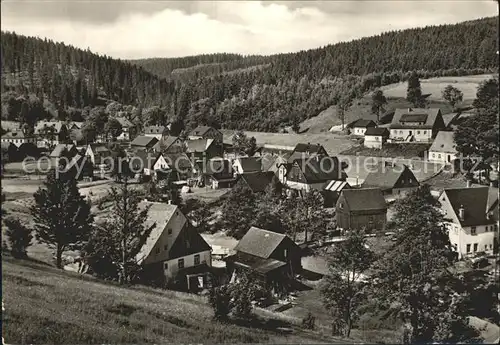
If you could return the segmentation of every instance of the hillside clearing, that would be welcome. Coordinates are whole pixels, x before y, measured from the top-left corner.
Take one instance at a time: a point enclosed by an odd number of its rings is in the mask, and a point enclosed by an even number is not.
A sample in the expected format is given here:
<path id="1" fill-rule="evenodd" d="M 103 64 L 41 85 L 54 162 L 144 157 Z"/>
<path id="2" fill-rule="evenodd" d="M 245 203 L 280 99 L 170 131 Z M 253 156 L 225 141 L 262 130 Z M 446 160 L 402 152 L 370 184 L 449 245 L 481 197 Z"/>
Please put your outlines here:
<path id="1" fill-rule="evenodd" d="M 279 343 L 342 343 L 343 341 L 316 333 L 306 332 L 294 325 L 282 320 L 260 318 L 254 326 L 237 325 L 233 323 L 223 324 L 212 321 L 212 311 L 203 297 L 179 292 L 160 290 L 143 287 L 126 288 L 58 270 L 28 261 L 15 261 L 3 255 L 3 298 L 5 309 L 3 313 L 3 335 L 6 343 L 26 344 L 31 343 L 224 343 L 260 342 Z"/>

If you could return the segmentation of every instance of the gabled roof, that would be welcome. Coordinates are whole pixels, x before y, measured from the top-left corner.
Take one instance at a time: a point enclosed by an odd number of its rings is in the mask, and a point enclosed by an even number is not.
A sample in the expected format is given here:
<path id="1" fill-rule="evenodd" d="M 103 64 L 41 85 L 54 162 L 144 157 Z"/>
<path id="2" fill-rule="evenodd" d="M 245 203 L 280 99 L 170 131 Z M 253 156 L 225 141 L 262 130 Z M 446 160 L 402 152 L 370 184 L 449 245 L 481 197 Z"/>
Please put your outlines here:
<path id="1" fill-rule="evenodd" d="M 52 157 L 61 157 L 65 149 L 66 150 L 70 153 L 73 152 L 77 152 L 76 147 L 74 144 L 57 144 L 52 151 L 49 156 Z"/>
<path id="2" fill-rule="evenodd" d="M 292 165 L 298 166 L 302 172 L 307 183 L 321 183 L 330 180 L 338 180 L 346 177 L 344 172 L 342 171 L 340 162 L 337 157 L 331 157 L 319 155 L 311 158 L 295 159 Z"/>
<path id="3" fill-rule="evenodd" d="M 259 159 L 255 157 L 239 157 L 235 159 L 235 163 L 239 162 L 240 165 L 243 172 L 256 172 L 261 171 L 261 164 Z"/>
<path id="4" fill-rule="evenodd" d="M 182 171 L 191 170 L 193 169 L 193 165 L 191 161 L 187 155 L 183 153 L 164 153 L 163 156 L 165 159 L 168 165 L 175 170 Z"/>
<path id="5" fill-rule="evenodd" d="M 44 128 L 50 128 L 50 127 L 54 128 L 54 133 L 58 135 L 61 131 L 64 126 L 65 128 L 65 126 L 62 121 L 39 121 L 35 126 L 34 133 L 37 134 L 41 134 Z"/>
<path id="6" fill-rule="evenodd" d="M 439 131 L 430 148 L 429 147 L 429 151 L 437 152 L 456 153 L 457 153 L 456 146 L 454 140 L 454 132 L 444 131 Z"/>
<path id="7" fill-rule="evenodd" d="M 240 266 L 244 266 L 248 267 L 257 272 L 265 274 L 272 271 L 277 269 L 286 265 L 286 263 L 282 261 L 269 258 L 270 259 L 264 259 L 241 252 L 236 253 L 236 254 L 229 256 L 224 259 L 227 262 L 233 262 Z"/>
<path id="8" fill-rule="evenodd" d="M 105 153 L 109 153 L 111 151 L 105 145 L 97 143 L 90 143 L 92 144 L 88 144 L 88 145 L 94 153 L 101 153 L 101 154 Z"/>
<path id="9" fill-rule="evenodd" d="M 83 127 L 84 123 L 85 122 L 79 121 L 72 121 L 70 122 L 68 127 L 76 127 L 77 129 L 81 129 Z"/>
<path id="10" fill-rule="evenodd" d="M 214 127 L 206 126 L 198 126 L 190 132 L 189 132 L 188 136 L 202 136 L 208 132 L 209 130 L 213 128 Z"/>
<path id="11" fill-rule="evenodd" d="M 188 140 L 185 142 L 187 146 L 187 152 L 190 153 L 197 153 L 204 152 L 211 146 L 214 141 L 213 139 L 196 139 L 194 140 Z"/>
<path id="12" fill-rule="evenodd" d="M 491 187 L 476 187 L 472 188 L 461 188 L 445 189 L 444 192 L 462 226 L 474 226 L 478 225 L 491 224 L 495 222 L 493 219 L 487 219 L 487 212 L 490 210 L 488 206 L 492 206 L 497 199 L 498 201 L 498 189 Z M 464 209 L 464 220 L 462 221 L 459 216 L 459 210 L 462 205 Z"/>
<path id="13" fill-rule="evenodd" d="M 173 144 L 177 141 L 179 141 L 179 138 L 175 136 L 168 136 L 164 138 L 160 141 L 160 144 L 166 149 L 167 149 Z"/>
<path id="14" fill-rule="evenodd" d="M 413 173 L 406 165 L 400 166 L 386 166 L 382 163 L 375 166 L 370 169 L 371 170 L 362 184 L 362 187 L 365 188 L 374 187 L 384 189 L 393 189 L 399 179 L 403 173 L 407 173 L 412 175 L 412 180 L 417 181 L 417 180 Z"/>
<path id="15" fill-rule="evenodd" d="M 127 118 L 123 117 L 117 117 L 115 119 L 123 126 L 121 127 L 129 128 L 127 127 L 132 127 L 133 125 Z"/>
<path id="16" fill-rule="evenodd" d="M 264 154 L 260 159 L 261 164 L 262 168 L 262 171 L 268 171 L 275 172 L 277 171 L 280 164 L 286 164 L 287 160 L 290 155 L 291 154 L 287 153 L 285 154 L 281 154 L 276 156 L 272 155 Z"/>
<path id="17" fill-rule="evenodd" d="M 196 164 L 197 170 L 201 172 L 202 174 L 207 175 L 214 176 L 212 177 L 231 175 L 232 177 L 232 166 L 230 161 L 226 159 L 216 158 L 215 159 L 211 159 L 205 162 L 201 161 L 197 161 Z"/>
<path id="18" fill-rule="evenodd" d="M 389 132 L 387 128 L 377 127 L 368 127 L 366 130 L 364 135 L 367 136 L 389 136 Z"/>
<path id="19" fill-rule="evenodd" d="M 154 125 L 150 126 L 146 126 L 144 129 L 144 133 L 147 134 L 162 134 L 166 131 L 166 127 L 164 126 L 159 126 Z"/>
<path id="20" fill-rule="evenodd" d="M 432 108 L 428 109 L 424 108 L 399 108 L 395 110 L 395 112 L 391 124 L 390 128 L 416 128 L 429 129 L 433 127 L 438 117 L 441 113 L 439 108 Z M 418 123 L 423 122 L 420 126 L 412 123 Z"/>
<path id="21" fill-rule="evenodd" d="M 165 230 L 170 221 L 174 217 L 178 217 L 180 221 L 171 223 L 174 225 L 181 228 L 185 225 L 187 220 L 180 212 L 176 214 L 178 206 L 164 203 L 143 201 L 138 205 L 142 210 L 149 205 L 148 215 L 145 226 L 152 229 L 146 241 L 139 252 L 136 257 L 139 262 L 140 263 L 149 256 L 154 246 Z M 179 233 L 179 231 L 174 231 L 172 236 L 167 239 L 171 242 L 169 248 L 175 241 L 176 237 Z"/>
<path id="22" fill-rule="evenodd" d="M 132 146 L 151 147 L 155 145 L 158 141 L 158 139 L 154 137 L 144 136 L 137 136 L 131 143 Z"/>
<path id="23" fill-rule="evenodd" d="M 308 144 L 302 143 L 298 143 L 295 147 L 293 151 L 294 152 L 302 152 L 306 153 L 308 152 L 312 154 L 313 153 L 319 153 L 325 150 L 323 146 L 319 144 L 314 144 L 306 143 Z"/>
<path id="24" fill-rule="evenodd" d="M 253 193 L 264 192 L 270 184 L 275 176 L 274 172 L 267 171 L 269 172 L 257 172 L 242 174 L 239 178 L 246 183 L 246 184 L 250 189 Z"/>
<path id="25" fill-rule="evenodd" d="M 264 259 L 268 259 L 270 256 L 286 237 L 286 235 L 255 227 L 251 227 L 239 242 L 234 249 L 238 252 L 246 253 Z"/>
<path id="26" fill-rule="evenodd" d="M 331 181 L 327 181 L 324 185 L 322 189 L 325 190 L 333 192 L 339 192 L 343 190 L 345 188 L 350 188 L 350 186 L 346 181 L 332 180 Z"/>
<path id="27" fill-rule="evenodd" d="M 363 128 L 376 127 L 376 123 L 374 121 L 370 120 L 363 119 L 359 119 L 352 123 L 352 127 L 354 128 L 355 127 L 359 128 L 361 127 Z"/>
<path id="28" fill-rule="evenodd" d="M 387 209 L 386 203 L 381 190 L 377 188 L 369 188 L 365 189 L 345 189 L 341 192 L 344 197 L 345 202 L 348 204 L 350 211 L 367 211 L 380 210 L 382 211 Z"/>

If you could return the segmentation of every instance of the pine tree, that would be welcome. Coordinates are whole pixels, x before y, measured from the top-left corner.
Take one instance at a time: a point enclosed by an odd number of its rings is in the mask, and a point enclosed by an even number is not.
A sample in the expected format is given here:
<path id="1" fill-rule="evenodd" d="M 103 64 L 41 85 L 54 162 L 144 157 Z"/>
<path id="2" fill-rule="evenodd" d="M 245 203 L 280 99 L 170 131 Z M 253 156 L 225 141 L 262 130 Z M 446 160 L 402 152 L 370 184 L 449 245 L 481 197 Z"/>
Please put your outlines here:
<path id="1" fill-rule="evenodd" d="M 50 246 L 55 248 L 56 266 L 62 269 L 62 253 L 69 248 L 79 248 L 88 238 L 93 225 L 93 216 L 90 211 L 90 204 L 80 193 L 75 179 L 64 179 L 57 175 L 57 171 L 53 170 L 47 175 L 47 179 L 44 185 L 34 195 L 35 204 L 30 209 L 36 225 L 35 230 L 37 240 Z"/>
<path id="2" fill-rule="evenodd" d="M 407 94 L 406 99 L 415 107 L 422 107 L 425 105 L 425 101 L 423 97 L 422 98 L 422 93 L 420 81 L 418 76 L 416 72 L 414 71 L 413 71 L 410 76 L 408 80 Z"/>

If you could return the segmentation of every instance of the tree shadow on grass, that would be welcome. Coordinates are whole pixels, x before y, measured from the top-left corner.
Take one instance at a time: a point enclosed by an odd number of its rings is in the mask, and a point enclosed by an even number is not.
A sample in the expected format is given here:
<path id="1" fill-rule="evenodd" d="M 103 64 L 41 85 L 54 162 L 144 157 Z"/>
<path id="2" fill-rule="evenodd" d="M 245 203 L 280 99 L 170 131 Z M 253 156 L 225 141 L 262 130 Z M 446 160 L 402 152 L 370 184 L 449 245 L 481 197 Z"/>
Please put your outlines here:
<path id="1" fill-rule="evenodd" d="M 260 318 L 256 316 L 252 316 L 250 319 L 235 318 L 228 320 L 228 323 L 243 327 L 271 331 L 281 334 L 288 334 L 293 332 L 292 324 L 288 322 L 282 320 L 274 319 L 266 319 Z"/>

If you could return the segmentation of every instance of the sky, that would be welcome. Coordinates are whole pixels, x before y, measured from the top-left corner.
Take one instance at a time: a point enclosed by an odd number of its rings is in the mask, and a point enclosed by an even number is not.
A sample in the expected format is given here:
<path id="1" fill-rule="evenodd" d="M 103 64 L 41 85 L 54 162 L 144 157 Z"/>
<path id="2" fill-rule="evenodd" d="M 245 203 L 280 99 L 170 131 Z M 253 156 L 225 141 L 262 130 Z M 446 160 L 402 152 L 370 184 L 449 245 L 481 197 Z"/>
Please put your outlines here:
<path id="1" fill-rule="evenodd" d="M 328 1 L 208 1 L 72 0 L 1 0 L 1 29 L 26 35 L 47 38 L 116 58 L 129 59 L 156 57 L 175 57 L 219 52 L 266 55 L 304 50 L 394 30 L 451 23 L 498 15 L 498 3 L 493 0 L 398 0 L 378 1 L 374 0 Z"/>

